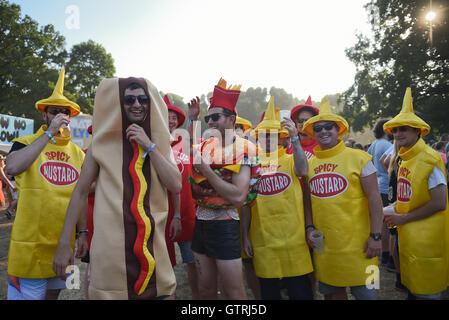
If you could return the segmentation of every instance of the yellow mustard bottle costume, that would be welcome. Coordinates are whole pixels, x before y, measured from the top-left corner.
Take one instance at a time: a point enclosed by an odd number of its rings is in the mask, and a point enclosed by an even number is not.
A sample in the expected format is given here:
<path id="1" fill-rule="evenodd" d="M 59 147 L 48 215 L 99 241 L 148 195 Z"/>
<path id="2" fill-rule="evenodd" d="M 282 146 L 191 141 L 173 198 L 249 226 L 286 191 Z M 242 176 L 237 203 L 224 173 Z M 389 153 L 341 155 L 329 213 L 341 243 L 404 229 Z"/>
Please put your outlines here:
<path id="1" fill-rule="evenodd" d="M 28 169 L 15 177 L 18 194 L 17 214 L 12 229 L 8 258 L 8 275 L 24 278 L 48 278 L 56 276 L 52 269 L 52 265 L 59 238 L 72 192 L 78 180 L 84 158 L 84 153 L 80 148 L 70 141 L 70 137 L 61 138 L 55 136 L 56 145 L 50 140 L 34 162 Z M 12 141 L 29 145 L 45 133 L 46 128 L 45 124 L 35 134 L 20 137 Z M 74 246 L 74 234 L 71 245 Z"/>
<path id="2" fill-rule="evenodd" d="M 324 151 L 318 146 L 314 148 L 315 156 L 309 160 L 309 170 L 308 174 L 314 226 L 324 234 L 324 250 L 321 254 L 314 253 L 314 263 L 317 279 L 325 284 L 340 287 L 365 285 L 368 276 L 367 267 L 373 265 L 378 266 L 377 258 L 367 259 L 364 251 L 364 246 L 369 237 L 370 231 L 370 217 L 367 199 L 363 191 L 360 181 L 361 170 L 371 159 L 370 155 L 360 150 L 347 148 L 342 140 L 334 147 Z"/>
<path id="3" fill-rule="evenodd" d="M 401 281 L 412 293 L 424 295 L 436 294 L 445 290 L 449 284 L 448 280 L 449 238 L 449 207 L 446 205 L 446 210 L 438 212 L 427 218 L 407 223 L 398 227 Z M 444 174 L 446 171 L 441 156 L 434 150 L 425 144 L 424 140 L 420 139 L 413 147 L 407 151 L 400 150 L 399 155 L 402 160 L 398 173 L 397 194 L 398 199 L 396 209 L 398 213 L 406 213 L 420 207 L 432 199 L 428 187 L 428 180 L 436 164 Z"/>
<path id="4" fill-rule="evenodd" d="M 278 161 L 272 162 L 266 161 L 261 157 L 262 169 L 262 177 L 259 184 L 258 195 L 252 207 L 252 214 L 249 237 L 252 243 L 254 254 L 253 262 L 257 276 L 261 278 L 278 278 L 299 276 L 313 272 L 313 268 L 309 248 L 306 242 L 302 190 L 299 178 L 295 175 L 293 155 L 286 154 L 285 148 L 278 148 Z"/>

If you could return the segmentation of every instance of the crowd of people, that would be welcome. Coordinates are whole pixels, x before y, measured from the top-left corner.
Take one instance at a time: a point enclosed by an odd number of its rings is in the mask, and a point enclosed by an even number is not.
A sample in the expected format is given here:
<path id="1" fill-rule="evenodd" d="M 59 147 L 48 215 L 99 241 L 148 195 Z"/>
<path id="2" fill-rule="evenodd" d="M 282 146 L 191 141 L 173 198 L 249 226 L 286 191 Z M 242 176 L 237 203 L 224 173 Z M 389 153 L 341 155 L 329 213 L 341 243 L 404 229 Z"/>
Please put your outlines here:
<path id="1" fill-rule="evenodd" d="M 236 107 L 241 86 L 229 86 L 222 78 L 215 87 L 205 118 L 208 128 L 202 135 L 199 125 L 200 100 L 197 96 L 188 103 L 188 114 L 171 103 L 168 96 L 162 98 L 153 84 L 144 78 L 106 79 L 97 87 L 90 148 L 84 152 L 71 141 L 67 125 L 80 111 L 79 106 L 63 96 L 64 74 L 62 70 L 52 96 L 35 104 L 46 123 L 34 134 L 15 139 L 6 161 L 5 173 L 13 176 L 16 183 L 8 188 L 18 190 L 17 211 L 12 230 L 8 258 L 8 300 L 57 299 L 76 257 L 88 264 L 86 275 L 86 299 L 175 299 L 176 279 L 173 268 L 176 264 L 175 245 L 179 246 L 193 299 L 217 299 L 220 291 L 222 299 L 247 300 L 245 281 L 256 299 L 281 300 L 283 289 L 291 300 L 314 300 L 319 292 L 328 300 L 348 299 L 347 288 L 356 299 L 375 300 L 379 277 L 371 277 L 381 261 L 396 273 L 396 288 L 408 291 L 408 299 L 439 299 L 449 285 L 449 221 L 447 201 L 447 153 L 449 134 L 431 147 L 421 139 L 430 132 L 430 126 L 414 113 L 410 87 L 406 91 L 401 112 L 392 119 L 379 119 L 374 128 L 375 141 L 364 148 L 351 139 L 343 140 L 349 129 L 348 121 L 333 112 L 326 98 L 316 108 L 310 99 L 291 110 L 289 117 L 282 116 L 272 96 L 258 125 L 238 116 Z"/>

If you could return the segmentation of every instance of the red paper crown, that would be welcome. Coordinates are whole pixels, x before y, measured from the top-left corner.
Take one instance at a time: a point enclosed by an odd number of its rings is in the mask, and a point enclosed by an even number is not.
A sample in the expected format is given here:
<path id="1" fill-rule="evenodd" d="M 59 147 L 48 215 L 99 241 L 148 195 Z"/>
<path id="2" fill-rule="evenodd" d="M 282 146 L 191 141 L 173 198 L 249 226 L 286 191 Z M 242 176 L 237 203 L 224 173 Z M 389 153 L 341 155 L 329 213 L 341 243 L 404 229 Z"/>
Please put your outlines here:
<path id="1" fill-rule="evenodd" d="M 210 100 L 210 105 L 209 109 L 213 107 L 220 107 L 231 111 L 236 113 L 236 106 L 240 93 L 240 86 L 229 86 L 227 89 L 226 86 L 227 84 L 225 80 L 221 78 L 216 86 L 215 86 L 213 94 Z"/>
<path id="2" fill-rule="evenodd" d="M 168 108 L 168 110 L 170 110 L 177 113 L 178 115 L 178 123 L 177 128 L 179 128 L 184 122 L 186 117 L 184 111 L 179 108 L 171 104 L 169 99 L 168 95 L 164 95 L 164 100 Z"/>

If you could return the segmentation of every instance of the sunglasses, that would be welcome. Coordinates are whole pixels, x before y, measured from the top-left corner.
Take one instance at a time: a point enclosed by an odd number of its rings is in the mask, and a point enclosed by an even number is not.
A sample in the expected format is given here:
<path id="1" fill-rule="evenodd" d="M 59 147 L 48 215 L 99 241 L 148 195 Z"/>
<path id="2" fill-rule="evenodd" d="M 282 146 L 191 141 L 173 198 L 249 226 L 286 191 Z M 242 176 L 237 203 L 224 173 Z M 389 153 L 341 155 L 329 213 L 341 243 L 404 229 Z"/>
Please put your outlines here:
<path id="1" fill-rule="evenodd" d="M 402 132 L 406 132 L 409 128 L 410 127 L 402 126 L 400 127 L 395 127 L 391 129 L 391 132 L 394 134 L 399 131 Z"/>
<path id="2" fill-rule="evenodd" d="M 303 123 L 307 121 L 308 120 L 310 119 L 298 118 L 297 121 L 297 123 Z"/>
<path id="3" fill-rule="evenodd" d="M 221 113 L 213 113 L 215 114 L 208 115 L 204 117 L 206 123 L 208 123 L 211 118 L 213 122 L 214 122 L 218 121 L 221 115 L 226 116 L 228 115 Z"/>
<path id="4" fill-rule="evenodd" d="M 327 124 L 318 125 L 314 126 L 313 129 L 314 132 L 318 132 L 317 133 L 322 131 L 322 129 L 326 129 L 324 130 L 328 131 L 332 130 L 333 127 L 337 125 L 334 123 L 325 123 Z"/>
<path id="5" fill-rule="evenodd" d="M 128 95 L 124 97 L 124 101 L 126 105 L 134 105 L 134 104 L 137 98 L 139 104 L 148 104 L 149 102 L 149 97 L 145 95 L 134 96 L 132 95 Z"/>
<path id="6" fill-rule="evenodd" d="M 63 108 L 49 108 L 48 107 L 47 112 L 53 115 L 58 115 L 56 114 L 62 113 L 66 115 L 70 116 L 71 113 L 69 109 Z"/>

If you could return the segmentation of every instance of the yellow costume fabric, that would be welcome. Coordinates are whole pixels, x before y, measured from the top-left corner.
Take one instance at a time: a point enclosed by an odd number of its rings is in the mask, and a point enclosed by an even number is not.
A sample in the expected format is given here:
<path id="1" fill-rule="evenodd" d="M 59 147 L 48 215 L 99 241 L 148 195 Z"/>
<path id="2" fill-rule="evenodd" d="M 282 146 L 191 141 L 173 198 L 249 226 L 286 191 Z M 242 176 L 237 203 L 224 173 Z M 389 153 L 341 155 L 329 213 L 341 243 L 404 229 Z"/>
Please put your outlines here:
<path id="1" fill-rule="evenodd" d="M 438 293 L 445 290 L 449 285 L 448 281 L 449 237 L 449 208 L 447 205 L 446 210 L 438 212 L 427 218 L 411 222 L 398 227 L 401 281 L 412 293 L 426 295 Z M 428 188 L 428 179 L 436 164 L 444 173 L 446 171 L 441 157 L 438 152 L 427 146 L 421 138 L 412 148 L 405 152 L 401 148 L 399 155 L 402 160 L 398 173 L 398 199 L 396 209 L 398 213 L 406 213 L 420 207 L 431 200 Z"/>
<path id="2" fill-rule="evenodd" d="M 324 250 L 321 254 L 314 253 L 314 263 L 317 279 L 322 282 L 334 286 L 342 287 L 364 285 L 368 275 L 366 271 L 368 266 L 378 265 L 377 258 L 367 259 L 363 250 L 370 233 L 370 217 L 367 199 L 363 191 L 360 181 L 361 170 L 371 159 L 370 155 L 360 150 L 347 148 L 342 140 L 335 147 L 324 151 L 318 146 L 314 148 L 315 156 L 309 160 L 309 171 L 308 175 L 311 197 L 314 226 L 324 234 Z"/>
<path id="3" fill-rule="evenodd" d="M 80 148 L 70 141 L 70 137 L 62 138 L 55 136 L 56 146 L 51 140 L 46 146 L 31 166 L 25 171 L 15 177 L 18 193 L 17 215 L 12 229 L 8 261 L 8 275 L 25 278 L 48 278 L 56 276 L 52 269 L 53 260 L 64 221 L 67 208 L 74 188 L 78 180 L 84 157 L 84 152 Z M 20 137 L 12 141 L 28 145 L 32 143 L 44 133 L 46 126 L 42 126 L 35 134 Z"/>
<path id="4" fill-rule="evenodd" d="M 262 176 L 259 186 L 258 196 L 252 208 L 252 216 L 249 234 L 249 238 L 252 242 L 254 253 L 253 259 L 256 275 L 262 278 L 278 278 L 299 276 L 313 272 L 313 268 L 310 253 L 305 236 L 305 224 L 303 206 L 302 190 L 299 178 L 295 175 L 293 155 L 286 154 L 284 148 L 279 148 L 278 153 L 278 161 L 274 163 L 269 161 L 262 161 Z"/>

